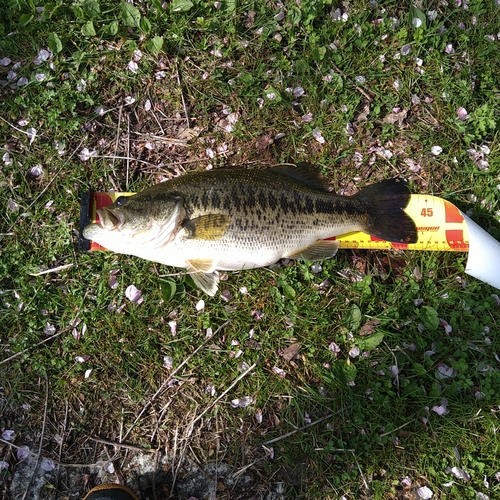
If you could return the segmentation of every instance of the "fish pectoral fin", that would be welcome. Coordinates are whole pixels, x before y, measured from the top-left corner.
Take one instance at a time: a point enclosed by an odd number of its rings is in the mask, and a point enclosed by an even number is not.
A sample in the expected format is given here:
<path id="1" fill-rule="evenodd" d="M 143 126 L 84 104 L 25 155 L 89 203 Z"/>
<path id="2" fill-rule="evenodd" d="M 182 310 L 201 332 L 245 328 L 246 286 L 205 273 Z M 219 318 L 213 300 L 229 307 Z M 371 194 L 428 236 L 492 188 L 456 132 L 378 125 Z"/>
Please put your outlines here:
<path id="1" fill-rule="evenodd" d="M 319 240 L 311 245 L 291 255 L 286 256 L 291 259 L 302 259 L 306 260 L 315 261 L 327 259 L 333 257 L 337 252 L 339 248 L 340 244 L 337 240 Z"/>
<path id="2" fill-rule="evenodd" d="M 190 275 L 193 280 L 198 287 L 210 296 L 214 296 L 218 290 L 219 274 L 217 270 L 213 271 L 215 272 L 210 273 L 196 272 L 192 272 Z"/>
<path id="3" fill-rule="evenodd" d="M 230 216 L 223 214 L 207 214 L 184 222 L 184 226 L 188 232 L 190 238 L 204 240 L 216 240 L 223 237 L 230 223 Z"/>

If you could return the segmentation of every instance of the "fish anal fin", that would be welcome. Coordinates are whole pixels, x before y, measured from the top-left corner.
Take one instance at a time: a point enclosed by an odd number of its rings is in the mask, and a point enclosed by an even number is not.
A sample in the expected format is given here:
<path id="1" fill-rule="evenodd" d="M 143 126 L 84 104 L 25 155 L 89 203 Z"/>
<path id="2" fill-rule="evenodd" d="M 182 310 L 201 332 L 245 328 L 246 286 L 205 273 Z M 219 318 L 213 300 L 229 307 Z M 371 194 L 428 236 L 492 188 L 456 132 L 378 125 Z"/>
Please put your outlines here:
<path id="1" fill-rule="evenodd" d="M 184 226 L 187 230 L 190 238 L 204 240 L 211 240 L 211 241 L 219 239 L 223 237 L 230 223 L 230 216 L 223 214 L 207 214 L 184 222 Z"/>
<path id="2" fill-rule="evenodd" d="M 313 261 L 317 261 L 331 258 L 336 254 L 338 250 L 340 245 L 338 241 L 334 240 L 319 240 L 311 245 L 291 255 L 286 256 L 291 259 L 301 259 Z"/>
<path id="3" fill-rule="evenodd" d="M 219 274 L 216 270 L 212 273 L 194 272 L 190 273 L 191 277 L 197 286 L 207 294 L 210 296 L 214 296 L 218 290 Z"/>

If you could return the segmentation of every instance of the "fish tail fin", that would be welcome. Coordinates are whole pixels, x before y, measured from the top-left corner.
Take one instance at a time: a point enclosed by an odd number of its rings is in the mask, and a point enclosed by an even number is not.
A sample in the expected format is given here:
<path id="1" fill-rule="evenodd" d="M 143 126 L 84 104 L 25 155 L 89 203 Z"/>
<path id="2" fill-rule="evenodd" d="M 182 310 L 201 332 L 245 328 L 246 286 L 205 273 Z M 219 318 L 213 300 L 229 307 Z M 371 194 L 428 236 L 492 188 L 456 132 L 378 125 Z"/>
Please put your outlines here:
<path id="1" fill-rule="evenodd" d="M 416 243 L 418 240 L 418 234 L 414 221 L 404 210 L 407 206 L 410 200 L 411 194 L 405 181 L 400 179 L 390 179 L 367 187 L 360 191 L 356 196 L 366 205 L 368 216 L 366 227 L 363 229 L 367 233 L 381 239 L 392 242 L 405 243 Z"/>

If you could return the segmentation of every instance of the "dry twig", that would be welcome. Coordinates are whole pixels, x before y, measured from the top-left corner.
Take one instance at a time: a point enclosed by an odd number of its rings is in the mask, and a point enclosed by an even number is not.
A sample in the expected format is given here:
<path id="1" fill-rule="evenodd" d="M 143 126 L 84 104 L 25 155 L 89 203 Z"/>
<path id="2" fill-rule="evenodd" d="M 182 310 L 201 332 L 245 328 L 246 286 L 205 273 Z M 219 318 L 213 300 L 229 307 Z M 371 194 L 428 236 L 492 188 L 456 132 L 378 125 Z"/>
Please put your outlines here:
<path id="1" fill-rule="evenodd" d="M 130 445 L 122 443 L 118 443 L 113 441 L 111 441 L 96 437 L 89 437 L 90 440 L 96 442 L 116 447 L 118 447 L 135 451 L 150 453 L 156 453 L 156 451 L 154 450 L 139 447 L 139 446 Z"/>

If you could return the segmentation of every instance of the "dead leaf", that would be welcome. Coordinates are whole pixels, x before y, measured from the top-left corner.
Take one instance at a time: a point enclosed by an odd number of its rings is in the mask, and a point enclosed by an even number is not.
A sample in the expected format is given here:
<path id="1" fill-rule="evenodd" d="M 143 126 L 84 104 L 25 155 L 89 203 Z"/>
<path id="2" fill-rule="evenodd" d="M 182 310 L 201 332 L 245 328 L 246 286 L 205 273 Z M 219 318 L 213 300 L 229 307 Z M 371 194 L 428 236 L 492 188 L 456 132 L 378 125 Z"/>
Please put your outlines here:
<path id="1" fill-rule="evenodd" d="M 383 123 L 393 124 L 399 126 L 397 127 L 402 127 L 403 125 L 404 120 L 405 120 L 408 113 L 408 109 L 403 109 L 398 112 L 393 112 L 386 115 L 383 119 Z"/>
<path id="2" fill-rule="evenodd" d="M 179 133 L 178 138 L 179 139 L 188 142 L 198 137 L 202 131 L 202 127 L 194 127 L 192 128 L 185 128 Z"/>
<path id="3" fill-rule="evenodd" d="M 372 319 L 368 321 L 360 328 L 359 333 L 359 335 L 363 336 L 366 335 L 370 335 L 374 333 L 375 331 L 375 327 L 380 324 L 380 320 L 376 319 Z"/>
<path id="4" fill-rule="evenodd" d="M 354 114 L 354 120 L 355 122 L 359 122 L 366 121 L 367 120 L 370 113 L 370 104 L 368 103 L 364 105 L 362 109 Z"/>
<path id="5" fill-rule="evenodd" d="M 258 151 L 259 150 L 263 150 L 267 148 L 270 145 L 274 143 L 274 141 L 271 137 L 266 134 L 262 134 L 256 142 L 255 145 Z"/>
<path id="6" fill-rule="evenodd" d="M 281 352 L 280 353 L 282 357 L 283 357 L 289 362 L 294 358 L 296 357 L 299 352 L 301 347 L 301 343 L 295 343 L 293 344 L 292 344 L 286 348 Z"/>
<path id="7" fill-rule="evenodd" d="M 261 343 L 253 339 L 250 339 L 245 341 L 245 346 L 251 349 L 260 350 L 262 347 Z"/>

